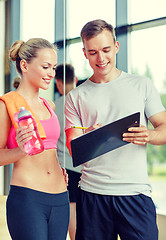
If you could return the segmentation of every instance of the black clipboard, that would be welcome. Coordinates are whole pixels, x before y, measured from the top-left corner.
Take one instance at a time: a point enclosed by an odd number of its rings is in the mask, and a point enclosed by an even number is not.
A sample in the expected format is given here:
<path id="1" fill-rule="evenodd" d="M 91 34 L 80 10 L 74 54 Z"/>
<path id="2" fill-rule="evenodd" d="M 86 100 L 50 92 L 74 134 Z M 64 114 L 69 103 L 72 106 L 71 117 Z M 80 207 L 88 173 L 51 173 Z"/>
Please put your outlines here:
<path id="1" fill-rule="evenodd" d="M 125 117 L 121 119 L 106 125 L 80 136 L 76 138 L 71 141 L 71 149 L 72 153 L 73 165 L 75 167 L 95 158 L 108 152 L 127 144 L 129 144 L 129 142 L 123 141 L 122 138 L 122 133 L 127 132 L 129 127 L 138 127 L 140 123 L 140 112 L 137 112 L 133 114 Z"/>

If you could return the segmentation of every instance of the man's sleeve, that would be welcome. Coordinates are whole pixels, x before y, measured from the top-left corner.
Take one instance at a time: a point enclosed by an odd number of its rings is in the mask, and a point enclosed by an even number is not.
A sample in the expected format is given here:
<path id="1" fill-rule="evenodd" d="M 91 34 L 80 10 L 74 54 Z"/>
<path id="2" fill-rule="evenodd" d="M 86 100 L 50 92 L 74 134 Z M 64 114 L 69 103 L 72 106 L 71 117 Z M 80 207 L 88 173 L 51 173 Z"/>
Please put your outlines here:
<path id="1" fill-rule="evenodd" d="M 65 104 L 65 115 L 66 121 L 65 130 L 69 129 L 70 128 L 72 127 L 70 126 L 81 126 L 81 120 L 79 114 L 79 107 L 76 100 L 75 100 L 73 96 L 69 93 L 66 97 Z"/>
<path id="2" fill-rule="evenodd" d="M 161 101 L 160 95 L 159 93 L 153 84 L 153 82 L 149 79 L 147 77 L 146 86 L 146 90 L 145 107 L 145 113 L 147 117 L 148 118 L 162 111 L 165 111 L 165 109 Z"/>

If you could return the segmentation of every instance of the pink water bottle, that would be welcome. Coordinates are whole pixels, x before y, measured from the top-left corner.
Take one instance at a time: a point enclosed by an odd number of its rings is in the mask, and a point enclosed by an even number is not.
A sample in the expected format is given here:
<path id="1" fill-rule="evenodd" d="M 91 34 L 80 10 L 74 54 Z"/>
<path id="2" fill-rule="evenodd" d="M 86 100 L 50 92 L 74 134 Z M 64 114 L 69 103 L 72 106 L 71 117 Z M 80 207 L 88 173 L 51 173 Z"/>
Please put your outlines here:
<path id="1" fill-rule="evenodd" d="M 27 154 L 28 153 L 30 155 L 34 155 L 39 153 L 43 151 L 44 149 L 43 141 L 41 139 L 37 129 L 37 125 L 35 120 L 32 115 L 30 111 L 27 110 L 23 107 L 21 107 L 17 117 L 18 119 L 18 124 L 20 127 L 24 126 L 28 126 L 26 127 L 33 129 L 33 133 L 34 132 L 31 139 L 27 142 L 24 144 L 24 148 Z"/>

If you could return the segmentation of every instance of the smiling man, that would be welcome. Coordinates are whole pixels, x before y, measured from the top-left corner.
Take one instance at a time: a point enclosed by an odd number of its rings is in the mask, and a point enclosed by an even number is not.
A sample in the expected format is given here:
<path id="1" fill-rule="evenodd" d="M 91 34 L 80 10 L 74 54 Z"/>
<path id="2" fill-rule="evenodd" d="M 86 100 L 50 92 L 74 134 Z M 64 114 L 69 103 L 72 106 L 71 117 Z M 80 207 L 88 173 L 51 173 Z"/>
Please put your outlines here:
<path id="1" fill-rule="evenodd" d="M 115 41 L 114 33 L 111 33 L 111 32 L 107 30 L 103 30 L 102 32 L 95 37 L 89 39 L 89 37 L 87 38 L 87 42 L 84 38 L 84 32 L 83 35 L 83 39 L 84 47 L 83 49 L 85 57 L 89 60 L 89 63 L 94 72 L 93 76 L 91 77 L 91 81 L 98 83 L 102 83 L 109 82 L 119 76 L 121 72 L 115 67 L 115 56 L 117 53 L 119 49 L 119 42 Z"/>
<path id="2" fill-rule="evenodd" d="M 93 70 L 93 75 L 86 81 L 67 95 L 65 105 L 67 145 L 71 153 L 70 143 L 72 139 L 83 134 L 83 130 L 70 127 L 73 125 L 80 127 L 87 127 L 87 132 L 137 112 L 140 112 L 140 126 L 130 128 L 128 132 L 123 134 L 123 140 L 131 143 L 100 156 L 82 165 L 83 166 L 81 180 L 79 184 L 79 195 L 77 203 L 77 223 L 76 240 L 116 240 L 119 233 L 121 240 L 158 240 L 158 231 L 156 223 L 156 213 L 154 204 L 151 198 L 151 187 L 148 180 L 147 167 L 146 147 L 147 143 L 158 145 L 166 144 L 166 113 L 161 101 L 158 93 L 150 80 L 147 78 L 126 73 L 117 69 L 115 65 L 116 59 L 116 55 L 119 49 L 119 44 L 115 39 L 114 28 L 109 24 L 102 20 L 94 20 L 86 24 L 81 31 L 81 35 L 84 47 L 83 52 Z M 154 129 L 150 130 L 147 128 L 148 120 L 152 123 Z"/>

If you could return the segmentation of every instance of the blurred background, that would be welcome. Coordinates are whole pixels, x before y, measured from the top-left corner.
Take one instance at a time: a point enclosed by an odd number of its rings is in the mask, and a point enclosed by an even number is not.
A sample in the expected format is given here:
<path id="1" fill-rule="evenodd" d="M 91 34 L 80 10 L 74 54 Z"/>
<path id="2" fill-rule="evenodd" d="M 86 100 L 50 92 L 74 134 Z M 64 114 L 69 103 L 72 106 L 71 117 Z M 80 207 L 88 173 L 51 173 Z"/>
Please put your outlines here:
<path id="1" fill-rule="evenodd" d="M 80 83 L 91 76 L 92 72 L 83 54 L 80 33 L 82 27 L 87 21 L 100 18 L 105 20 L 115 26 L 117 39 L 120 43 L 120 50 L 117 56 L 117 67 L 121 70 L 149 77 L 153 81 L 161 96 L 164 105 L 166 108 L 166 63 L 165 59 L 166 51 L 166 0 L 124 0 L 60 0 L 0 0 L 0 95 L 1 95 L 13 89 L 12 82 L 17 75 L 15 68 L 8 60 L 8 54 L 9 48 L 13 42 L 19 39 L 26 41 L 30 38 L 35 37 L 42 37 L 58 45 L 58 64 L 66 62 L 70 63 L 74 66 L 76 75 Z M 148 145 L 148 166 L 149 176 L 153 189 L 153 199 L 159 213 L 166 214 L 166 145 L 162 146 L 152 146 Z M 12 165 L 0 167 L 0 195 L 4 195 L 8 194 L 12 169 Z M 54 80 L 47 92 L 41 91 L 41 96 L 54 101 L 59 95 L 56 88 L 56 84 Z"/>

